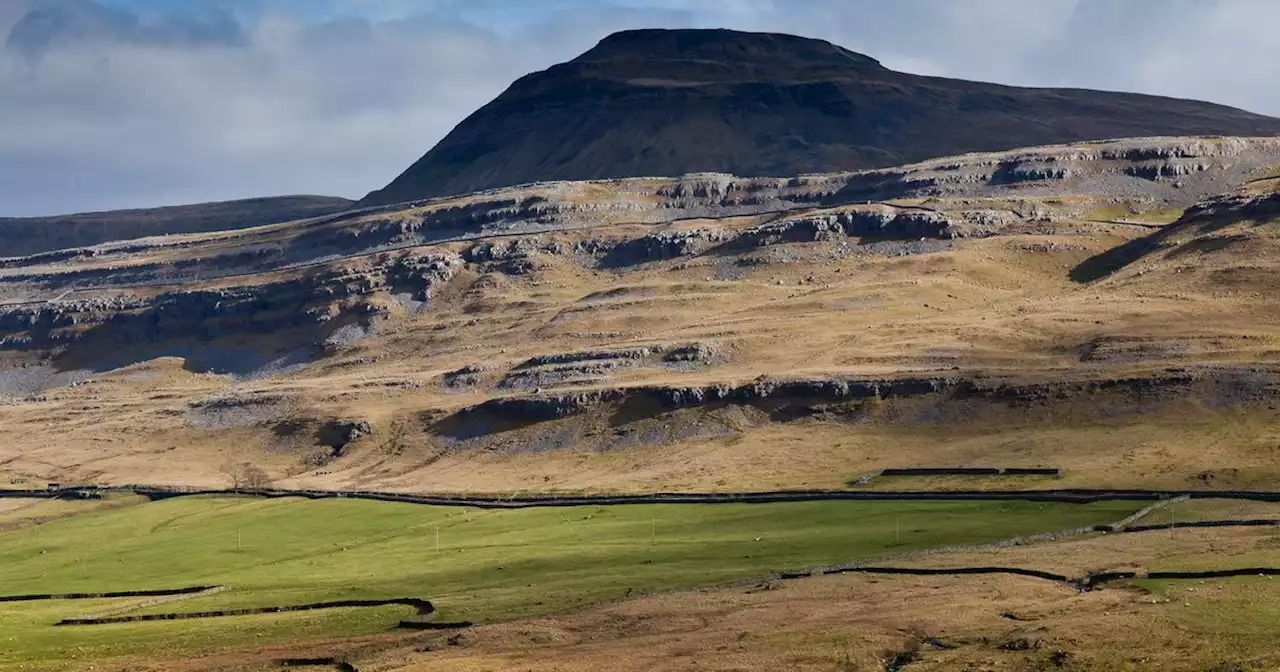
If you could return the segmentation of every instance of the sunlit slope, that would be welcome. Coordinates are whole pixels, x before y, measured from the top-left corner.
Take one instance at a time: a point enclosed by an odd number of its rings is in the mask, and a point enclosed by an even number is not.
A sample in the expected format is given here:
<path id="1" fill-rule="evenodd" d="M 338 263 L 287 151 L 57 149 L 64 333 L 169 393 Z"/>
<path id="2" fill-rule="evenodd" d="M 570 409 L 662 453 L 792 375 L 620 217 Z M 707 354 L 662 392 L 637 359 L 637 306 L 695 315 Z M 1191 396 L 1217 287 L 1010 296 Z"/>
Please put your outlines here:
<path id="1" fill-rule="evenodd" d="M 917 487 L 1279 487 L 1274 465 L 1278 315 L 1268 284 L 1272 256 L 1268 206 L 1280 145 L 1265 139 L 1196 138 L 1119 141 L 957 157 L 883 171 L 764 180 L 714 176 L 547 184 L 281 225 L 10 261 L 0 280 L 17 301 L 0 309 L 0 390 L 6 398 L 1 476 L 19 482 L 168 483 L 223 487 L 243 463 L 262 468 L 277 486 L 485 492 L 840 487 L 886 467 L 1061 467 L 1060 479 L 916 482 Z"/>

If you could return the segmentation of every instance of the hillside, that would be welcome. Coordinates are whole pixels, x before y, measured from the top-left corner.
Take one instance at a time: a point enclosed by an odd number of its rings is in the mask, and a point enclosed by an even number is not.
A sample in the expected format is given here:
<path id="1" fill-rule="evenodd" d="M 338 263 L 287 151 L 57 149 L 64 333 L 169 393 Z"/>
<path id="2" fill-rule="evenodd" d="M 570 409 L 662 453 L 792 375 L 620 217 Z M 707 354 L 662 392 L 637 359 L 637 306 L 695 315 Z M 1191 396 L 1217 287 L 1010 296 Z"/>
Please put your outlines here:
<path id="1" fill-rule="evenodd" d="M 160 208 L 123 210 L 28 218 L 0 218 L 0 257 L 15 257 L 62 249 L 90 246 L 106 242 L 160 235 L 195 233 L 244 228 L 329 214 L 349 208 L 353 202 L 342 198 L 314 196 L 283 196 Z"/>
<path id="2" fill-rule="evenodd" d="M 1276 298 L 1280 137 L 1152 137 L 967 154 L 876 170 L 768 178 L 716 174 L 537 183 L 239 229 L 148 238 L 0 259 L 0 497 L 0 630 L 14 634 L 0 670 L 545 669 L 908 669 L 1234 670 L 1274 668 L 1277 505 L 1240 490 L 1280 491 L 1280 300 Z M 829 490 L 827 501 L 768 501 L 805 495 L 740 497 L 761 490 Z M 47 483 L 121 486 L 122 490 L 47 489 Z M 1114 489 L 1195 490 L 1193 499 Z M 329 492 L 259 497 L 258 487 Z M 462 502 L 400 493 L 481 494 Z M 1089 504 L 1072 488 L 1113 490 Z"/>
<path id="3" fill-rule="evenodd" d="M 1280 140 L 1272 138 L 1142 138 L 949 157 L 887 169 L 786 178 L 745 178 L 722 174 L 534 184 L 239 230 L 158 238 L 0 260 L 0 428 L 11 440 L 0 451 L 0 477 L 26 481 L 227 485 L 227 464 L 253 463 L 280 486 L 453 492 L 715 490 L 843 486 L 886 468 L 942 466 L 1054 467 L 1065 470 L 1059 480 L 911 481 L 911 487 L 1273 487 L 1280 328 L 1277 315 L 1268 228 L 1253 226 L 1280 161 Z M 1097 273 L 1098 261 L 1150 238 L 1210 236 L 1214 230 L 1239 233 L 1169 262 L 1157 254 L 1108 274 Z M 1218 268 L 1253 274 L 1248 288 L 1216 275 Z M 873 477 L 866 487 L 896 487 Z"/>
<path id="4" fill-rule="evenodd" d="M 1071 89 L 1032 89 L 916 75 L 889 70 L 875 60 L 826 42 L 786 35 L 710 30 L 638 30 L 613 34 L 576 59 L 521 78 L 495 100 L 474 113 L 387 187 L 369 194 L 360 204 L 376 205 L 547 180 L 577 180 L 714 171 L 746 176 L 781 176 L 893 166 L 941 156 L 1083 140 L 1156 135 L 1274 135 L 1280 132 L 1280 120 L 1214 104 L 1152 96 Z"/>
<path id="5" fill-rule="evenodd" d="M 1210 198 L 1190 209 L 1175 223 L 1097 256 L 1079 267 L 1073 275 L 1082 281 L 1106 279 L 1109 284 L 1177 287 L 1181 291 L 1196 291 L 1214 294 L 1266 294 L 1273 291 L 1280 258 L 1280 177 L 1268 172 L 1233 192 Z"/>

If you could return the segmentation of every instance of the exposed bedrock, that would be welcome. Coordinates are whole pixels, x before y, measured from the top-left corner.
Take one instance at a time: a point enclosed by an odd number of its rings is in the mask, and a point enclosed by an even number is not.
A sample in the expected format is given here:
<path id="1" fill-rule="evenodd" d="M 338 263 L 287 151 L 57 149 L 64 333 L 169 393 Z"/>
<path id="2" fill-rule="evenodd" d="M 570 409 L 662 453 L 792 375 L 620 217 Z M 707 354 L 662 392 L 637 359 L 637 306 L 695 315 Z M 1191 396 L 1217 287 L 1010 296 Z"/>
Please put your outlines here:
<path id="1" fill-rule="evenodd" d="M 660 231 L 615 244 L 601 257 L 600 266 L 614 268 L 699 255 L 710 252 L 738 253 L 779 244 L 818 242 L 856 238 L 868 242 L 889 240 L 952 239 L 995 234 L 1022 219 L 1015 212 L 986 209 L 945 211 L 872 205 L 827 209 L 738 230 L 708 227 L 675 231 Z"/>
<path id="2" fill-rule="evenodd" d="M 1099 393 L 1124 394 L 1129 401 L 1115 405 L 1115 413 L 1138 412 L 1177 395 L 1199 398 L 1210 406 L 1222 406 L 1272 398 L 1280 393 L 1280 376 L 1274 372 L 1246 367 L 1208 367 L 1191 369 L 1171 369 L 1157 375 L 1107 378 L 1046 383 L 1027 383 L 985 378 L 947 377 L 876 379 L 838 377 L 796 380 L 764 378 L 741 384 L 618 387 L 524 395 L 496 398 L 463 409 L 437 423 L 434 431 L 447 438 L 467 439 L 600 412 L 610 417 L 609 425 L 619 426 L 635 420 L 688 409 L 751 406 L 766 412 L 772 421 L 787 421 L 816 416 L 855 419 L 868 402 L 930 397 L 940 404 L 958 403 L 968 409 L 967 401 L 1013 406 L 1050 405 Z M 928 421 L 930 415 L 945 421 L 947 413 L 927 410 L 918 420 Z"/>
<path id="3" fill-rule="evenodd" d="M 793 218 L 749 229 L 735 241 L 745 247 L 758 247 L 781 243 L 822 241 L 850 237 L 899 240 L 925 238 L 955 238 L 960 236 L 960 231 L 956 225 L 956 216 L 929 210 L 906 210 L 883 206 L 873 206 L 868 208 L 848 209 Z"/>
<path id="4" fill-rule="evenodd" d="M 1269 138 L 1142 138 L 950 157 L 891 169 L 782 178 L 745 178 L 721 174 L 694 174 L 676 178 L 635 178 L 589 182 L 548 182 L 494 190 L 458 197 L 376 207 L 319 218 L 286 235 L 277 229 L 251 230 L 223 239 L 224 245 L 210 247 L 207 239 L 147 239 L 0 260 L 0 283 L 7 281 L 58 289 L 206 281 L 216 277 L 259 272 L 462 237 L 520 234 L 583 228 L 613 223 L 656 223 L 693 218 L 741 216 L 866 204 L 891 199 L 941 197 L 1025 197 L 1070 195 L 1138 199 L 1184 206 L 1243 184 L 1260 169 L 1280 162 L 1280 140 Z M 984 214 L 931 213 L 923 209 L 878 212 L 871 209 L 823 214 L 788 225 L 799 238 L 829 232 L 861 237 L 948 237 L 981 234 Z M 665 232 L 625 243 L 605 265 L 636 263 L 699 253 L 726 240 L 708 232 Z M 184 251 L 170 263 L 106 263 L 90 270 L 55 265 L 88 258 L 127 261 L 130 256 L 157 250 Z"/>
<path id="5" fill-rule="evenodd" d="M 504 376 L 497 386 L 502 389 L 537 389 L 606 383 L 614 374 L 639 367 L 659 367 L 670 370 L 690 371 L 725 361 L 726 356 L 716 343 L 700 343 L 680 345 L 655 345 L 564 353 L 534 356 L 516 366 Z"/>
<path id="6" fill-rule="evenodd" d="M 1237 220 L 1246 220 L 1261 221 L 1280 217 L 1280 191 L 1258 194 L 1251 193 L 1247 188 L 1239 192 L 1208 199 L 1189 208 L 1177 224 L 1193 224 L 1209 225 Z"/>
<path id="7" fill-rule="evenodd" d="M 180 339 L 208 343 L 229 337 L 287 335 L 279 349 L 334 351 L 368 335 L 374 319 L 401 310 L 426 311 L 434 291 L 469 265 L 478 272 L 524 275 L 565 263 L 613 268 L 702 255 L 733 255 L 773 245 L 855 239 L 872 254 L 879 241 L 940 241 L 1026 230 L 1020 225 L 1035 217 L 1036 197 L 1101 196 L 1106 204 L 1140 196 L 1146 202 L 1190 204 L 1205 190 L 1221 193 L 1267 173 L 1260 169 L 1280 163 L 1280 139 L 1146 138 L 953 157 L 887 170 L 780 178 L 745 178 L 716 174 L 531 185 L 321 217 L 295 229 L 285 226 L 230 232 L 220 237 L 137 240 L 0 261 L 0 293 L 25 302 L 0 305 L 0 350 L 30 351 L 46 358 L 77 348 L 82 353 L 111 353 L 118 344 L 139 345 L 136 357 L 186 356 L 189 351 L 167 347 Z M 1196 204 L 1178 223 L 1086 261 L 1071 276 L 1080 281 L 1094 280 L 1166 245 L 1172 238 L 1243 218 L 1271 217 L 1280 210 L 1280 198 L 1244 192 Z M 495 385 L 507 390 L 602 384 L 633 361 L 604 359 L 456 377 L 448 389 Z M 425 248 L 388 249 L 462 235 L 475 239 Z M 715 390 L 671 390 L 676 397 L 715 395 Z M 304 263 L 308 266 L 259 276 L 260 270 Z M 865 202 L 890 196 L 920 199 L 893 203 Z M 721 221 L 678 222 L 684 217 L 730 217 Z M 311 353 L 289 354 L 288 362 L 310 361 Z M 272 363 L 287 353 L 271 352 L 263 360 Z M 626 225 L 598 230 L 589 227 L 620 222 Z"/>
<path id="8" fill-rule="evenodd" d="M 73 343 L 92 335 L 111 334 L 112 340 L 135 343 L 184 338 L 210 339 L 243 333 L 270 333 L 297 326 L 314 327 L 330 321 L 345 309 L 358 312 L 358 306 L 349 302 L 382 290 L 409 292 L 422 301 L 430 298 L 432 287 L 449 281 L 463 264 L 457 255 L 433 254 L 421 256 L 405 256 L 364 271 L 350 271 L 330 267 L 296 278 L 277 282 L 222 289 L 176 291 L 145 298 L 121 296 L 108 299 L 74 299 L 0 307 L 0 349 L 48 349 Z"/>
<path id="9" fill-rule="evenodd" d="M 732 232 L 722 229 L 703 228 L 690 230 L 657 232 L 619 243 L 607 251 L 600 260 L 603 267 L 619 267 L 659 261 L 701 254 L 733 238 Z"/>

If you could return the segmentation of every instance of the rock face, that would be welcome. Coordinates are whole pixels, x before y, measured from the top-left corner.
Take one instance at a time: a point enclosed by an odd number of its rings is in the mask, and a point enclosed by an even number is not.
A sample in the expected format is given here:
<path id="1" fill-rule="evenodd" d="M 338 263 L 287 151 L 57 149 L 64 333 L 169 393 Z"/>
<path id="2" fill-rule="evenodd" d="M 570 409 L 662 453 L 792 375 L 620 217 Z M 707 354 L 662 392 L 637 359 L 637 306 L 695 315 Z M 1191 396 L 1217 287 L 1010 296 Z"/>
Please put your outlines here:
<path id="1" fill-rule="evenodd" d="M 1275 373 L 1250 367 L 1210 367 L 1166 370 L 1161 374 L 1143 377 L 1122 376 L 1036 382 L 992 377 L 855 378 L 851 377 L 784 379 L 761 377 L 749 382 L 702 385 L 654 385 L 604 388 L 493 398 L 444 417 L 431 427 L 440 441 L 456 450 L 474 449 L 533 452 L 574 447 L 607 450 L 665 444 L 689 438 L 730 435 L 740 430 L 724 423 L 728 409 L 752 409 L 744 421 L 758 424 L 820 419 L 856 425 L 881 404 L 896 406 L 898 419 L 962 421 L 978 408 L 1048 406 L 1081 395 L 1115 395 L 1115 409 L 1137 409 L 1163 398 L 1198 398 L 1217 402 L 1268 401 L 1276 399 Z"/>
<path id="2" fill-rule="evenodd" d="M 30 218 L 0 218 L 0 257 L 26 256 L 43 252 L 94 245 L 106 242 L 169 234 L 192 233 L 237 229 L 331 214 L 349 208 L 353 202 L 342 198 L 314 196 L 286 196 L 194 205 L 132 210 L 125 210 Z"/>
<path id="3" fill-rule="evenodd" d="M 205 341 L 259 334 L 273 334 L 295 328 L 314 333 L 317 341 L 350 320 L 365 321 L 385 310 L 368 300 L 376 294 L 400 293 L 429 303 L 434 287 L 448 283 L 463 265 L 460 256 L 440 253 L 423 253 L 376 259 L 372 265 L 358 270 L 323 269 L 293 279 L 229 288 L 207 289 L 180 289 L 147 297 L 119 296 L 106 299 L 75 299 L 12 305 L 0 309 L 0 351 L 71 349 L 78 345 L 95 365 L 122 365 L 109 354 L 128 345 L 151 344 L 193 338 Z"/>
<path id="4" fill-rule="evenodd" d="M 289 373 L 361 348 L 384 329 L 442 306 L 488 311 L 489 289 L 511 282 L 536 286 L 562 274 L 695 273 L 701 278 L 735 280 L 764 266 L 861 257 L 920 255 L 967 245 L 976 239 L 1008 236 L 1016 249 L 1048 252 L 1085 249 L 1076 243 L 1017 237 L 1077 232 L 1081 220 L 1108 216 L 1122 202 L 1134 212 L 1190 210 L 1179 224 L 1082 261 L 1070 276 L 1081 282 L 1099 278 L 1142 255 L 1198 234 L 1199 224 L 1247 210 L 1251 219 L 1274 209 L 1273 189 L 1262 189 L 1280 161 L 1280 138 L 1154 137 L 977 153 L 870 171 L 757 178 L 702 172 L 678 177 L 540 183 L 448 198 L 373 207 L 225 234 L 154 237 L 0 259 L 0 358 L 25 367 L 7 374 L 0 360 L 0 386 L 26 393 L 160 357 L 180 357 L 189 371 L 226 374 L 247 382 Z M 442 391 L 500 393 L 609 385 L 661 371 L 671 374 L 711 368 L 735 355 L 732 343 L 719 349 L 720 336 L 705 335 L 683 352 L 648 341 L 574 352 L 564 360 L 531 360 L 517 369 L 462 368 L 440 377 Z M 547 322 L 550 331 L 627 301 L 627 287 L 589 294 L 579 305 Z M 1271 245 L 1259 236 L 1275 227 L 1253 227 L 1182 246 L 1195 256 L 1242 238 Z M 1093 360 L 1130 356 L 1101 340 Z M 1237 197 L 1202 199 L 1249 184 Z M 827 283 L 811 274 L 803 284 Z"/>
<path id="5" fill-rule="evenodd" d="M 785 35 L 713 30 L 639 30 L 616 33 L 574 60 L 521 78 L 499 97 L 473 114 L 388 187 L 370 194 L 360 205 L 376 205 L 546 180 L 576 180 L 713 171 L 754 176 L 857 170 L 903 164 L 940 156 L 1082 140 L 1157 135 L 1274 135 L 1280 132 L 1280 120 L 1213 104 L 1142 95 L 1069 89 L 1029 89 L 914 75 L 888 70 L 873 59 L 823 41 Z M 1026 166 L 1007 177 L 1018 180 L 1070 177 L 1058 166 Z M 1165 177 L 1199 170 L 1193 161 L 1173 166 L 1133 167 L 1139 177 Z"/>
<path id="6" fill-rule="evenodd" d="M 478 242 L 462 253 L 466 263 L 499 265 L 503 273 L 532 274 L 549 255 L 562 255 L 573 250 L 522 236 L 591 228 L 614 223 L 650 224 L 778 213 L 758 231 L 724 230 L 710 223 L 693 230 L 656 230 L 617 247 L 607 240 L 580 241 L 577 249 L 592 255 L 613 249 L 601 262 L 609 268 L 702 254 L 731 243 L 734 251 L 753 246 L 854 237 L 875 240 L 949 239 L 989 235 L 1010 224 L 1010 213 L 994 211 L 979 201 L 941 213 L 928 206 L 903 206 L 876 202 L 902 199 L 1040 199 L 1065 195 L 1134 200 L 1178 209 L 1233 189 L 1280 162 L 1280 138 L 1185 138 L 1155 137 L 1043 147 L 942 158 L 904 166 L 858 172 L 758 178 L 703 173 L 671 178 L 631 178 L 604 181 L 552 182 L 498 189 L 471 195 L 352 210 L 278 227 L 262 227 L 228 236 L 156 237 L 46 252 L 24 257 L 0 258 L 0 301 L 50 299 L 70 290 L 77 292 L 144 285 L 189 286 L 220 278 L 309 266 L 317 262 L 451 241 L 504 237 L 502 241 Z M 1044 214 L 1044 205 L 1028 201 L 1014 213 L 1018 219 L 1036 219 Z"/>

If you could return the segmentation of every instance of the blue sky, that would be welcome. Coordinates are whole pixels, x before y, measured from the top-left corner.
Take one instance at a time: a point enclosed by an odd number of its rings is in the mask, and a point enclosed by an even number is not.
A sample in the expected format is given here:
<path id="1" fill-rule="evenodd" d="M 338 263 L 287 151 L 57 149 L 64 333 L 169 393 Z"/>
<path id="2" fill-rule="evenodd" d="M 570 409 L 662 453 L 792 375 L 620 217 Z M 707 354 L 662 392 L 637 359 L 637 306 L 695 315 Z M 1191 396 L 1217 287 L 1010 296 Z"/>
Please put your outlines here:
<path id="1" fill-rule="evenodd" d="M 318 193 L 357 197 L 384 184 L 424 153 L 466 115 L 498 94 L 516 77 L 576 56 L 614 30 L 645 27 L 716 27 L 787 32 L 827 39 L 905 71 L 1023 85 L 1089 87 L 1199 98 L 1280 116 L 1280 62 L 1273 56 L 1274 26 L 1280 24 L 1280 2 L 1262 0 L 0 0 L 0 216 L 19 216 L 293 193 Z"/>

